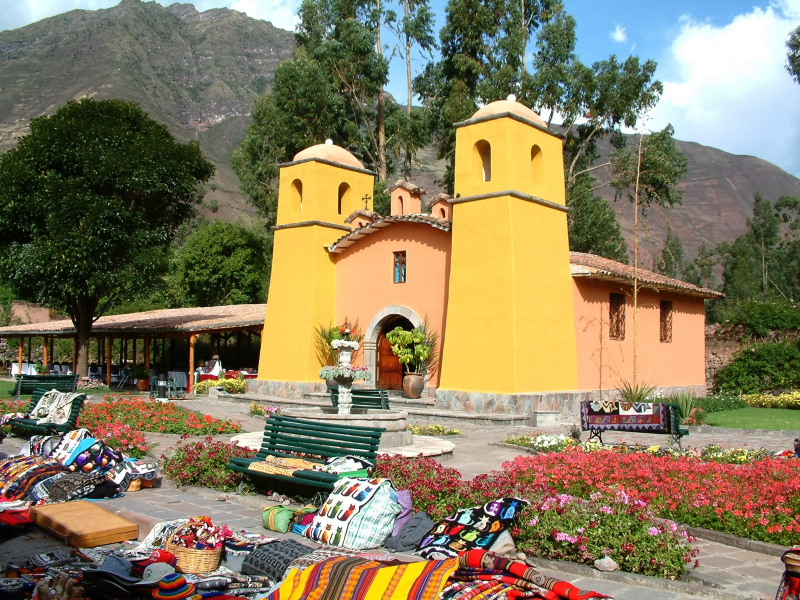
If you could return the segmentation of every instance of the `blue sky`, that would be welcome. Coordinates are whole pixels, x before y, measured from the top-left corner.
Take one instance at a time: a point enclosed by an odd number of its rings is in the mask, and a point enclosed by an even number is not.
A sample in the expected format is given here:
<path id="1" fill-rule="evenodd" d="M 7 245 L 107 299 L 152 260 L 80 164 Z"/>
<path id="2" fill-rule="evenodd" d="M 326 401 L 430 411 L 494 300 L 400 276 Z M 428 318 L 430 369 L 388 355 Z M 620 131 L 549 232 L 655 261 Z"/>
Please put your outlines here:
<path id="1" fill-rule="evenodd" d="M 566 10 L 576 17 L 578 28 L 578 56 L 587 64 L 607 58 L 612 53 L 623 59 L 631 54 L 658 61 L 657 78 L 663 82 L 665 89 L 661 100 L 643 124 L 644 129 L 657 130 L 672 122 L 676 138 L 716 147 L 735 154 L 750 154 L 767 160 L 800 177 L 800 85 L 793 82 L 784 68 L 786 57 L 785 43 L 789 33 L 800 25 L 800 0 L 564 0 Z M 0 29 L 13 29 L 68 10 L 107 8 L 117 4 L 119 0 L 0 0 Z M 198 0 L 192 3 L 201 11 L 222 6 L 245 12 L 252 17 L 271 21 L 277 27 L 293 30 L 300 0 Z M 394 64 L 388 89 L 400 101 L 405 100 L 403 65 Z M 443 25 L 445 0 L 431 0 L 438 17 L 437 30 Z M 168 6 L 172 0 L 157 0 Z"/>

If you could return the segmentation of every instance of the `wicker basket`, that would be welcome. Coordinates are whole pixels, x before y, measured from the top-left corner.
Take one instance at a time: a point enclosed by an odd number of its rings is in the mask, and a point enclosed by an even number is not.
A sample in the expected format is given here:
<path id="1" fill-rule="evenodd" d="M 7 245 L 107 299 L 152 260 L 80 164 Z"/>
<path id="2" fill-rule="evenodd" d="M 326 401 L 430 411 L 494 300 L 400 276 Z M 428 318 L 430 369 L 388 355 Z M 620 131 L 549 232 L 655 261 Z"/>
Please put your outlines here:
<path id="1" fill-rule="evenodd" d="M 177 559 L 176 570 L 182 573 L 198 574 L 213 571 L 218 568 L 221 558 L 222 548 L 214 549 L 190 549 L 177 545 L 172 542 L 173 535 L 168 539 L 165 549 L 175 555 Z"/>
<path id="2" fill-rule="evenodd" d="M 800 573 L 800 550 L 795 549 L 785 552 L 782 557 L 782 561 L 783 561 L 785 565 L 787 570 L 796 573 Z"/>
<path id="3" fill-rule="evenodd" d="M 142 488 L 142 478 L 137 478 L 132 480 L 131 480 L 126 491 L 131 492 L 140 491 Z"/>

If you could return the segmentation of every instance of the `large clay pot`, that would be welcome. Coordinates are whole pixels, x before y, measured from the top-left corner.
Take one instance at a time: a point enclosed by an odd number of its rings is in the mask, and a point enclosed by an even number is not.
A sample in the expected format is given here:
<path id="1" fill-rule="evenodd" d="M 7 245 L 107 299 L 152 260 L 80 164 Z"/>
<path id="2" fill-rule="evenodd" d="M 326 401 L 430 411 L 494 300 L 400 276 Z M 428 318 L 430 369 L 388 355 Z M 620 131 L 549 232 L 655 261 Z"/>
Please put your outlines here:
<path id="1" fill-rule="evenodd" d="M 407 397 L 411 399 L 416 399 L 420 398 L 424 387 L 424 380 L 423 376 L 417 373 L 409 373 L 404 376 L 403 383 L 403 389 Z"/>
<path id="2" fill-rule="evenodd" d="M 147 379 L 137 379 L 136 387 L 138 391 L 146 391 L 150 389 L 150 385 L 149 378 Z"/>

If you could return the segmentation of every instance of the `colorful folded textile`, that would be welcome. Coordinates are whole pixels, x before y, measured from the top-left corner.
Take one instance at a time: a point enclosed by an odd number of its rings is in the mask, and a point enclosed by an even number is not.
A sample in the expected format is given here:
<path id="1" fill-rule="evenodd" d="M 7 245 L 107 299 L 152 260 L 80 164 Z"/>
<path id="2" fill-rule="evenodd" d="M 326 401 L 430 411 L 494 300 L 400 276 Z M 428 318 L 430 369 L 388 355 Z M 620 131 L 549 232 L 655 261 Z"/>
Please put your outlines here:
<path id="1" fill-rule="evenodd" d="M 493 545 L 500 533 L 508 527 L 522 510 L 529 505 L 527 500 L 510 497 L 497 499 L 480 506 L 463 509 L 437 523 L 419 544 L 417 554 L 428 559 L 440 559 L 458 556 L 461 552 L 475 548 L 487 550 Z"/>
<path id="2" fill-rule="evenodd" d="M 250 463 L 248 467 L 251 470 L 272 474 L 291 476 L 295 471 L 304 470 L 312 470 L 320 465 L 319 463 L 299 458 L 269 456 L 263 461 Z"/>
<path id="3" fill-rule="evenodd" d="M 450 581 L 442 593 L 441 600 L 490 600 L 494 599 L 511 600 L 530 598 L 548 600 L 588 600 L 612 598 L 595 591 L 583 590 L 567 582 L 543 575 L 533 567 L 521 561 L 504 558 L 482 549 L 475 549 L 464 552 L 459 556 L 457 568 L 450 577 Z"/>
<path id="4" fill-rule="evenodd" d="M 4 499 L 13 500 L 20 499 L 26 496 L 31 489 L 38 483 L 59 473 L 68 471 L 60 462 L 49 458 L 37 456 L 18 456 L 8 458 L 0 461 L 0 494 Z"/>
<path id="5" fill-rule="evenodd" d="M 457 559 L 441 561 L 425 561 L 392 566 L 355 557 L 342 557 L 329 559 L 303 570 L 293 569 L 278 589 L 268 596 L 266 600 L 438 600 L 446 581 L 457 565 Z"/>

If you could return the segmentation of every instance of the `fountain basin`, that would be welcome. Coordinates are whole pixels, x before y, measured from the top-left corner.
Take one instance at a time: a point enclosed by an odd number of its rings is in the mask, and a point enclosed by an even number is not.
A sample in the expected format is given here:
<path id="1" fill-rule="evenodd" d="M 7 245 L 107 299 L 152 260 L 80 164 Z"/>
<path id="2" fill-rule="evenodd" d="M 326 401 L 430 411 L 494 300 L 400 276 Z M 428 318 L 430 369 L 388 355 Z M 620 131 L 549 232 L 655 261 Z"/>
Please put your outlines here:
<path id="1" fill-rule="evenodd" d="M 404 411 L 358 408 L 354 406 L 349 414 L 339 414 L 337 407 L 310 407 L 306 408 L 290 408 L 282 410 L 282 414 L 299 418 L 315 421 L 319 421 L 328 425 L 333 425 L 371 427 L 378 427 L 387 430 L 381 435 L 380 449 L 411 445 L 413 443 L 412 434 L 408 429 L 408 413 Z"/>

